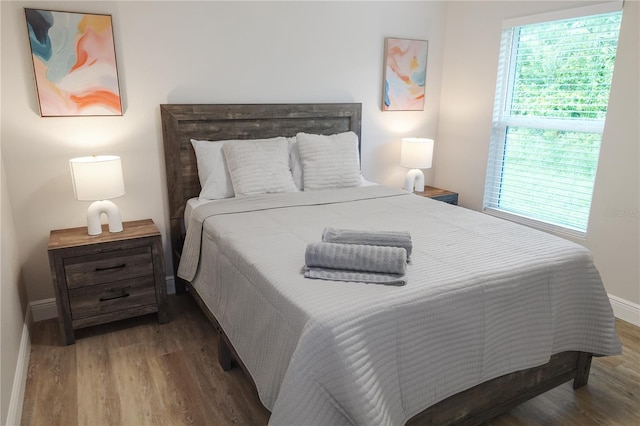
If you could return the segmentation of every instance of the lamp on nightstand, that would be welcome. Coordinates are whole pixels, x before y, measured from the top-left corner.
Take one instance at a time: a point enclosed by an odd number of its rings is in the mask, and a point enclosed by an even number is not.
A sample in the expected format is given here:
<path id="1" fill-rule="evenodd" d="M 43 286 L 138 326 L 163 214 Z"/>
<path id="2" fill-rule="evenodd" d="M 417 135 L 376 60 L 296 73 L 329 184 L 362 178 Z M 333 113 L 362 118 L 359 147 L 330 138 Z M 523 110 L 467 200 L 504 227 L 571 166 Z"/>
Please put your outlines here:
<path id="1" fill-rule="evenodd" d="M 403 138 L 401 149 L 401 166 L 412 169 L 407 174 L 405 180 L 405 190 L 409 192 L 413 192 L 415 186 L 415 190 L 419 192 L 424 191 L 424 175 L 421 169 L 427 169 L 432 167 L 433 150 L 434 142 L 432 139 L 420 138 Z"/>
<path id="2" fill-rule="evenodd" d="M 107 215 L 109 224 L 109 232 L 121 232 L 123 229 L 121 215 L 117 206 L 109 200 L 125 195 L 125 190 L 120 156 L 93 156 L 70 159 L 70 165 L 75 198 L 81 201 L 94 201 L 89 207 L 87 213 L 88 235 L 98 235 L 102 233 L 101 222 L 100 218 L 103 213 Z"/>

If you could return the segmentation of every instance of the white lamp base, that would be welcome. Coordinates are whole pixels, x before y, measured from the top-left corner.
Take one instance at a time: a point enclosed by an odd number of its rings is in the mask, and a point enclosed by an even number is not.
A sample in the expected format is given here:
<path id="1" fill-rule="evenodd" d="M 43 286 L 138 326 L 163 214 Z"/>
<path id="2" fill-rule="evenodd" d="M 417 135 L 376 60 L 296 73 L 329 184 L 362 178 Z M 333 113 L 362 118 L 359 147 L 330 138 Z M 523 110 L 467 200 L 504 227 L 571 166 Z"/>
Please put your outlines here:
<path id="1" fill-rule="evenodd" d="M 424 186 L 425 181 L 423 172 L 419 169 L 411 169 L 407 174 L 405 180 L 405 191 L 411 192 L 415 191 L 420 192 L 424 191 Z"/>
<path id="2" fill-rule="evenodd" d="M 101 220 L 101 215 L 106 213 L 109 223 L 109 232 L 115 233 L 123 231 L 122 221 L 120 212 L 117 206 L 112 202 L 108 200 L 94 201 L 88 208 L 87 213 L 88 235 L 99 235 L 102 233 Z"/>

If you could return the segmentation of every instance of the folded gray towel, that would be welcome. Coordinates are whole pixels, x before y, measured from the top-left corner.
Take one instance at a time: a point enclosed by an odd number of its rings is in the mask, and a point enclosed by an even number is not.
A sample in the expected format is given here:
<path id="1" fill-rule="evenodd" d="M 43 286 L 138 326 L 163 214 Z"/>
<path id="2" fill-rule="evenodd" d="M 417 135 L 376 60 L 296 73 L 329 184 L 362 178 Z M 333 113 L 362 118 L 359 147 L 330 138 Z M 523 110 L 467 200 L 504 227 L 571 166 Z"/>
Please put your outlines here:
<path id="1" fill-rule="evenodd" d="M 308 244 L 305 254 L 305 263 L 308 268 L 316 268 L 386 274 L 404 275 L 406 268 L 406 250 L 403 248 L 366 245 L 344 244 L 318 242 Z"/>
<path id="2" fill-rule="evenodd" d="M 406 282 L 404 275 L 358 272 L 354 271 L 330 269 L 326 268 L 305 267 L 304 276 L 307 278 L 337 281 L 360 282 L 368 283 L 403 286 Z"/>
<path id="3" fill-rule="evenodd" d="M 323 231 L 322 241 L 334 243 L 397 247 L 405 248 L 408 260 L 412 253 L 412 242 L 410 234 L 404 231 L 371 231 L 340 229 L 328 227 Z"/>

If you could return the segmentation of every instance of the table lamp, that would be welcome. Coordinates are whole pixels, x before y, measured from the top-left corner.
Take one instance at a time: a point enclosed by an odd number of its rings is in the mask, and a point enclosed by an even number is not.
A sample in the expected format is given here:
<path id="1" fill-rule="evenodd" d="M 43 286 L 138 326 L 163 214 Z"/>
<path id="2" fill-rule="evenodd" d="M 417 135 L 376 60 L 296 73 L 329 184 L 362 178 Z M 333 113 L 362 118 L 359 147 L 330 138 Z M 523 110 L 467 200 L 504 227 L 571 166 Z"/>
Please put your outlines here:
<path id="1" fill-rule="evenodd" d="M 414 189 L 419 192 L 424 191 L 424 175 L 421 169 L 432 168 L 433 147 L 434 143 L 433 139 L 419 138 L 403 138 L 401 149 L 401 166 L 412 169 L 407 174 L 405 180 L 405 190 L 412 193 Z"/>
<path id="2" fill-rule="evenodd" d="M 125 195 L 125 190 L 120 156 L 104 155 L 106 156 L 90 156 L 71 159 L 70 163 L 75 199 L 82 201 L 94 201 L 88 208 L 87 213 L 88 235 L 98 235 L 102 234 L 101 217 L 103 213 L 107 215 L 109 226 L 109 232 L 115 233 L 123 230 L 121 215 L 117 206 L 109 200 Z"/>

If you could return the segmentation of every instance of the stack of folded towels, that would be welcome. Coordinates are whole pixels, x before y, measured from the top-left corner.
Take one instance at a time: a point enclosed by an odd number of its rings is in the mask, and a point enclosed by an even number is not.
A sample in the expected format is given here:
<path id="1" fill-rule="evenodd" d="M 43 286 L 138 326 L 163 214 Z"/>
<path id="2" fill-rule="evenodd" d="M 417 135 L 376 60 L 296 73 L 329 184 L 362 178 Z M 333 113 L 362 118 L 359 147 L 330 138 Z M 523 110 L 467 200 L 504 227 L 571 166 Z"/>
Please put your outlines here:
<path id="1" fill-rule="evenodd" d="M 325 228 L 322 238 L 322 242 L 311 243 L 306 247 L 304 276 L 308 278 L 341 281 L 362 282 L 395 285 L 405 285 L 405 278 L 406 268 L 412 252 L 412 243 L 410 233 L 401 231 L 365 231 L 330 228 Z"/>

